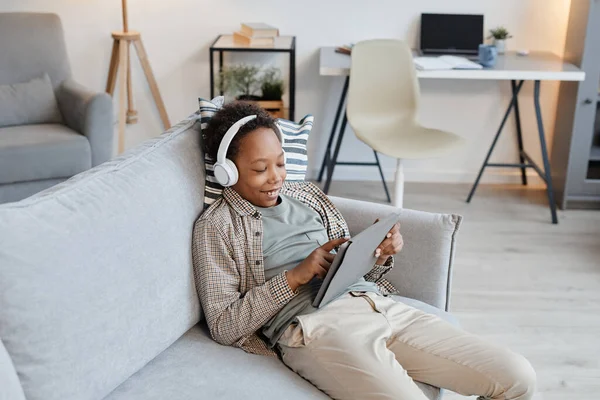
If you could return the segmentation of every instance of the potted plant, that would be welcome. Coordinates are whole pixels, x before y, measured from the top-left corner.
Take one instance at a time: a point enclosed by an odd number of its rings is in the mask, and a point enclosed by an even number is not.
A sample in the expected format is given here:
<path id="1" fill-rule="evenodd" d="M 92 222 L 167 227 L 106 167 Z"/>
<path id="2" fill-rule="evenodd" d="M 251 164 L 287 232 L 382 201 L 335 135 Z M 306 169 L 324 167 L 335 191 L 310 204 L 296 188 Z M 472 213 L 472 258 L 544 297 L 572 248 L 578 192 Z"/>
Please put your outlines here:
<path id="1" fill-rule="evenodd" d="M 255 65 L 241 64 L 229 66 L 224 68 L 220 74 L 219 87 L 223 93 L 229 94 L 237 100 L 254 102 L 266 110 L 275 118 L 284 118 L 283 110 L 284 111 L 282 96 L 284 89 L 284 84 L 279 69 L 271 67 L 261 72 L 261 67 Z M 260 90 L 263 96 L 258 96 Z"/>
<path id="2" fill-rule="evenodd" d="M 282 98 L 284 88 L 284 84 L 280 70 L 274 67 L 270 67 L 263 72 L 260 79 L 261 85 L 262 97 L 260 101 L 258 101 L 259 105 L 271 113 L 275 117 L 280 118 L 284 118 L 283 111 L 284 110 Z"/>
<path id="3" fill-rule="evenodd" d="M 488 39 L 494 38 L 494 45 L 496 46 L 498 54 L 504 54 L 506 47 L 506 39 L 513 38 L 505 27 L 501 26 L 490 30 L 490 35 Z"/>
<path id="4" fill-rule="evenodd" d="M 256 94 L 260 88 L 260 83 L 258 75 L 260 71 L 260 67 L 254 65 L 244 64 L 238 64 L 226 67 L 221 71 L 219 83 L 221 91 L 227 94 L 233 95 L 237 100 L 245 100 L 256 101 L 262 98 Z"/>

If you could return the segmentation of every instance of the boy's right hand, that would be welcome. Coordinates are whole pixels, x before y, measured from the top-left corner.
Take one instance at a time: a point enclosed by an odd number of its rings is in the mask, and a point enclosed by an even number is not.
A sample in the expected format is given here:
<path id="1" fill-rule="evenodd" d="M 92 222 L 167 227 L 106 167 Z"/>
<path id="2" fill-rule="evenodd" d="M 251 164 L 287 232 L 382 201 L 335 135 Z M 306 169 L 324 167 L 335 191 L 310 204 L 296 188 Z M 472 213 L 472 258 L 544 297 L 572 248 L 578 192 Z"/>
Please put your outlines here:
<path id="1" fill-rule="evenodd" d="M 331 240 L 312 251 L 310 255 L 293 269 L 286 273 L 286 277 L 289 285 L 292 291 L 296 291 L 298 287 L 311 281 L 316 276 L 322 279 L 324 279 L 331 264 L 335 257 L 335 254 L 330 253 L 334 248 L 339 246 L 348 240 L 348 238 L 341 238 Z"/>

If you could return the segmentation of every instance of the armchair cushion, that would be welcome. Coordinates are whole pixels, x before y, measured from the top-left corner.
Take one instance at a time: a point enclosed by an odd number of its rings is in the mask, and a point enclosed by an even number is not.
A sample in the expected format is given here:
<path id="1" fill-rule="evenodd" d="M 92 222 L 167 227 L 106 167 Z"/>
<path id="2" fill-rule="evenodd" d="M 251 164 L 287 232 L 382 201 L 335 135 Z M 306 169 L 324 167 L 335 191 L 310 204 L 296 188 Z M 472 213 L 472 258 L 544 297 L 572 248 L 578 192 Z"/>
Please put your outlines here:
<path id="1" fill-rule="evenodd" d="M 49 76 L 45 74 L 42 76 L 31 80 L 27 82 L 4 85 L 0 85 L 0 127 L 34 124 L 39 124 L 62 123 L 62 119 Z"/>
<path id="2" fill-rule="evenodd" d="M 0 128 L 0 184 L 28 181 L 70 177 L 91 168 L 91 153 L 89 141 L 83 136 L 63 125 L 55 124 L 39 124 Z"/>

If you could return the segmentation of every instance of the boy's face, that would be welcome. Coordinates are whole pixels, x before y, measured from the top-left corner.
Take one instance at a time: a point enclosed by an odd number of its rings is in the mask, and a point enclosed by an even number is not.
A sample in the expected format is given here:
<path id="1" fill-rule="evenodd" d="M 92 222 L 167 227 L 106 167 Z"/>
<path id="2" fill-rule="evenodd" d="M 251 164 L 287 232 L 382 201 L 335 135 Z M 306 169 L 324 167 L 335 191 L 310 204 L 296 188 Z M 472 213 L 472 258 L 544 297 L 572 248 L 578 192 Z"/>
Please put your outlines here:
<path id="1" fill-rule="evenodd" d="M 275 206 L 278 202 L 279 193 L 286 175 L 283 149 L 277 135 L 271 128 L 259 128 L 244 136 L 240 141 L 238 154 L 233 160 L 237 167 L 239 176 L 238 181 L 232 188 L 252 204 L 259 207 L 268 207 Z"/>

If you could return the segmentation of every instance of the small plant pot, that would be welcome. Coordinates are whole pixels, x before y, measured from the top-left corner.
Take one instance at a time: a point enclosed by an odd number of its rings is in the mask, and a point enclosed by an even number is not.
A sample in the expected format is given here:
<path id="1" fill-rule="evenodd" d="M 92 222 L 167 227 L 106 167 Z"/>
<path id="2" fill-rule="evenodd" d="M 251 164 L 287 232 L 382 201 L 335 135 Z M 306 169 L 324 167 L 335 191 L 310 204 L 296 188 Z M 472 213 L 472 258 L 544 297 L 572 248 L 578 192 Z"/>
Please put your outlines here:
<path id="1" fill-rule="evenodd" d="M 284 109 L 284 104 L 282 100 L 256 100 L 244 99 L 240 98 L 239 101 L 246 101 L 255 104 L 260 107 L 264 109 L 274 118 L 285 118 Z"/>
<path id="2" fill-rule="evenodd" d="M 498 55 L 499 54 L 504 54 L 506 50 L 506 40 L 504 39 L 495 39 L 494 42 L 495 47 L 496 47 Z"/>
<path id="3" fill-rule="evenodd" d="M 257 105 L 265 109 L 272 117 L 277 118 L 284 118 L 284 105 L 282 100 L 261 100 L 256 102 Z"/>
<path id="4" fill-rule="evenodd" d="M 242 101 L 246 101 L 255 102 L 260 100 L 261 98 L 260 96 L 254 95 L 241 95 L 236 98 L 236 99 Z"/>

